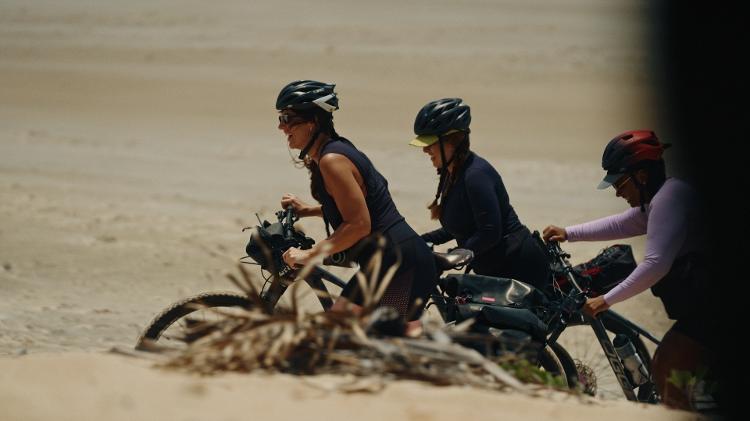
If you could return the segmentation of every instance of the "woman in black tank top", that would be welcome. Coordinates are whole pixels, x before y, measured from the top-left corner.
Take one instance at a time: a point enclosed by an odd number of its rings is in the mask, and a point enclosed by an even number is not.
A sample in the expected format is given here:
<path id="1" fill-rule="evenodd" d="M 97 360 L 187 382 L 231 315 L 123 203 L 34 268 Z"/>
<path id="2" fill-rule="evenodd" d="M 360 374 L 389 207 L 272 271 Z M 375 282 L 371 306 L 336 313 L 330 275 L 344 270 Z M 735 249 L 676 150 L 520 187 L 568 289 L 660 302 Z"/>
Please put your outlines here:
<path id="1" fill-rule="evenodd" d="M 276 106 L 280 113 L 278 128 L 285 133 L 290 148 L 302 150 L 298 158 L 303 159 L 311 175 L 311 194 L 321 205 L 310 205 L 291 194 L 285 194 L 281 201 L 282 207 L 293 206 L 299 216 L 320 216 L 335 229 L 329 237 L 308 250 L 291 248 L 283 256 L 286 263 L 292 266 L 305 264 L 310 258 L 323 252 L 329 255 L 344 251 L 363 268 L 375 252 L 375 247 L 367 247 L 371 242 L 365 240 L 374 235 L 382 235 L 387 240 L 379 280 L 388 268 L 401 262 L 379 304 L 392 306 L 404 317 L 410 314 L 415 321 L 421 314 L 421 308 L 414 308 L 417 302 L 424 303 L 437 278 L 433 258 L 426 244 L 407 224 L 396 208 L 389 193 L 387 181 L 376 169 L 366 155 L 357 149 L 352 143 L 335 132 L 332 119 L 332 111 L 338 108 L 338 99 L 331 85 L 313 81 L 296 81 L 286 86 L 279 95 Z M 356 281 L 350 281 L 332 310 L 341 310 L 353 303 L 361 304 L 363 300 Z M 419 326 L 413 322 L 412 330 Z"/>

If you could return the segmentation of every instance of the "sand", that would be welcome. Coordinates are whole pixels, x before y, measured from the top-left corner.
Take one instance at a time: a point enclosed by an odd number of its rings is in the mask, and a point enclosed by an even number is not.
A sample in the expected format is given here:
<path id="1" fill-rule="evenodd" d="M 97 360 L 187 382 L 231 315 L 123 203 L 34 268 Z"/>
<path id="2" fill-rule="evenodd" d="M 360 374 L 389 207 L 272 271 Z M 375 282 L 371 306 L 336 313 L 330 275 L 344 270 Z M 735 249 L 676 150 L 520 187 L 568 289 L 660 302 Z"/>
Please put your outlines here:
<path id="1" fill-rule="evenodd" d="M 686 414 L 622 402 L 585 405 L 573 401 L 555 402 L 403 382 L 376 396 L 327 394 L 319 399 L 297 379 L 285 376 L 230 376 L 207 380 L 156 371 L 136 362 L 104 353 L 113 347 L 128 348 L 153 315 L 174 300 L 197 292 L 234 289 L 223 277 L 243 254 L 247 235 L 240 229 L 256 223 L 255 212 L 270 220 L 282 194 L 289 191 L 308 198 L 306 172 L 294 168 L 282 135 L 277 131 L 274 103 L 278 89 L 291 80 L 308 78 L 336 82 L 342 108 L 335 114 L 336 129 L 364 150 L 387 179 L 399 210 L 419 233 L 435 227 L 425 210 L 437 183 L 434 171 L 420 150 L 408 147 L 415 112 L 428 100 L 458 95 L 472 106 L 472 148 L 499 168 L 521 220 L 533 230 L 551 224 L 566 225 L 624 210 L 626 204 L 611 193 L 594 189 L 602 175 L 598 163 L 603 143 L 620 131 L 646 126 L 666 135 L 653 105 L 644 2 L 577 0 L 561 2 L 495 1 L 344 2 L 224 1 L 216 4 L 196 1 L 146 1 L 114 2 L 4 0 L 0 5 L 0 357 L 0 419 L 196 419 L 209 414 L 228 420 L 254 414 L 284 419 L 329 408 L 342 418 L 360 414 L 362 404 L 378 409 L 366 417 L 440 420 L 451 414 L 509 413 L 521 419 L 626 417 L 673 418 Z M 670 325 L 658 300 L 646 293 L 614 308 L 660 337 Z M 574 262 L 588 260 L 609 243 L 568 244 Z M 305 228 L 317 239 L 324 235 L 320 221 L 304 221 Z M 638 260 L 643 256 L 643 238 L 632 240 Z"/>

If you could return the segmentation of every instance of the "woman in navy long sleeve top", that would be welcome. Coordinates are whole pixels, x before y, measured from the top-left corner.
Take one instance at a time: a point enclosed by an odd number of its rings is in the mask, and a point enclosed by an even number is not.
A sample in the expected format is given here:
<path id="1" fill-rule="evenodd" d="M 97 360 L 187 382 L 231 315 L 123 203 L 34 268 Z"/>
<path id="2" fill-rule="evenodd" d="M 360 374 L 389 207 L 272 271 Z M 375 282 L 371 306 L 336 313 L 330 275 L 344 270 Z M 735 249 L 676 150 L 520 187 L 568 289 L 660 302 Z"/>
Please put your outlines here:
<path id="1" fill-rule="evenodd" d="M 501 177 L 494 167 L 481 157 L 469 150 L 469 138 L 470 108 L 459 98 L 449 98 L 431 102 L 424 106 L 417 116 L 414 131 L 419 136 L 409 144 L 422 147 L 440 173 L 440 181 L 435 200 L 430 206 L 433 218 L 441 220 L 441 228 L 422 235 L 425 241 L 435 244 L 442 244 L 455 239 L 459 247 L 472 250 L 476 255 L 471 267 L 477 274 L 513 278 L 542 288 L 549 282 L 549 262 L 547 256 L 525 226 L 520 221 L 510 202 L 509 196 Z"/>

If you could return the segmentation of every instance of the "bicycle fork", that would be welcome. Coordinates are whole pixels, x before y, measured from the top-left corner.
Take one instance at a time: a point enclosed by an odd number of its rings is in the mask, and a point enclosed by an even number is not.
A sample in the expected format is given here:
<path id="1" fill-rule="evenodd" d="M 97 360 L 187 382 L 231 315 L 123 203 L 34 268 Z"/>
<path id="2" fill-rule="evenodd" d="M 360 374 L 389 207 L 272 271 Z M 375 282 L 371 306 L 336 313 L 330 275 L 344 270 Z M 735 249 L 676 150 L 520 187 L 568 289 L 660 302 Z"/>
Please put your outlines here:
<path id="1" fill-rule="evenodd" d="M 644 384 L 638 385 L 633 384 L 628 374 L 627 369 L 615 349 L 614 345 L 608 336 L 601 320 L 595 319 L 587 318 L 603 349 L 613 371 L 622 389 L 628 400 L 649 402 L 653 403 L 657 401 L 652 381 L 650 378 Z M 640 400 L 634 390 L 636 386 L 640 388 L 647 387 L 649 392 L 649 396 L 642 396 Z M 650 375 L 651 373 L 644 373 Z"/>
<path id="2" fill-rule="evenodd" d="M 634 391 L 634 387 L 627 376 L 624 366 L 615 350 L 614 346 L 608 336 L 601 320 L 594 318 L 590 318 L 586 316 L 600 344 L 621 387 L 628 400 L 633 401 L 638 401 L 637 397 Z"/>

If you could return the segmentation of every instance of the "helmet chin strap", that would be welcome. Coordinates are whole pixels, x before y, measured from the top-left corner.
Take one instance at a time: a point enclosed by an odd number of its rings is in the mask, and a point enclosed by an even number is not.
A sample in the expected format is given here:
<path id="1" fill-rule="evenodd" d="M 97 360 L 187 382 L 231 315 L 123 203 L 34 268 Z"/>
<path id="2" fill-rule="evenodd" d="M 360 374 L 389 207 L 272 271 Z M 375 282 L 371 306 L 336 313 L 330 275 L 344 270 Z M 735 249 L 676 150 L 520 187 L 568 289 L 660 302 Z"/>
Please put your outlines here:
<path id="1" fill-rule="evenodd" d="M 638 189 L 640 198 L 640 211 L 645 214 L 646 192 L 646 184 L 641 182 L 635 177 L 635 173 L 631 173 L 630 176 L 633 181 Z"/>
<path id="2" fill-rule="evenodd" d="M 447 174 L 447 167 L 443 142 L 442 138 L 439 138 L 438 142 L 439 142 L 440 151 L 441 157 L 441 168 L 438 169 L 439 181 L 435 197 L 435 204 L 438 200 L 440 198 Z"/>
<path id="3" fill-rule="evenodd" d="M 453 161 L 456 155 L 455 150 L 453 154 L 450 159 L 446 160 L 444 144 L 443 138 L 439 137 L 438 141 L 439 143 L 441 158 L 441 168 L 437 170 L 440 177 L 438 187 L 435 198 L 437 200 L 440 196 L 446 180 L 447 179 L 448 171 L 447 172 L 448 167 Z M 459 144 L 456 150 L 465 142 L 467 138 L 465 136 L 461 144 Z"/>
<path id="4" fill-rule="evenodd" d="M 448 167 L 453 161 L 456 156 L 456 151 L 466 142 L 467 136 L 465 136 L 461 142 L 456 147 L 453 154 L 452 154 L 451 158 L 446 161 L 445 155 L 444 144 L 441 136 L 438 141 L 439 143 L 441 155 L 441 161 L 442 163 L 441 168 L 438 172 L 441 174 L 447 171 Z"/>
<path id="5" fill-rule="evenodd" d="M 314 132 L 304 148 L 301 151 L 298 157 L 298 159 L 302 160 L 306 157 L 313 145 L 314 145 L 315 141 L 320 134 L 322 129 L 318 128 L 317 128 L 315 132 Z"/>
<path id="6" fill-rule="evenodd" d="M 442 137 L 438 139 L 441 157 L 441 167 L 438 172 L 438 173 L 442 175 L 447 169 L 449 163 L 446 162 L 446 159 L 444 145 Z"/>

